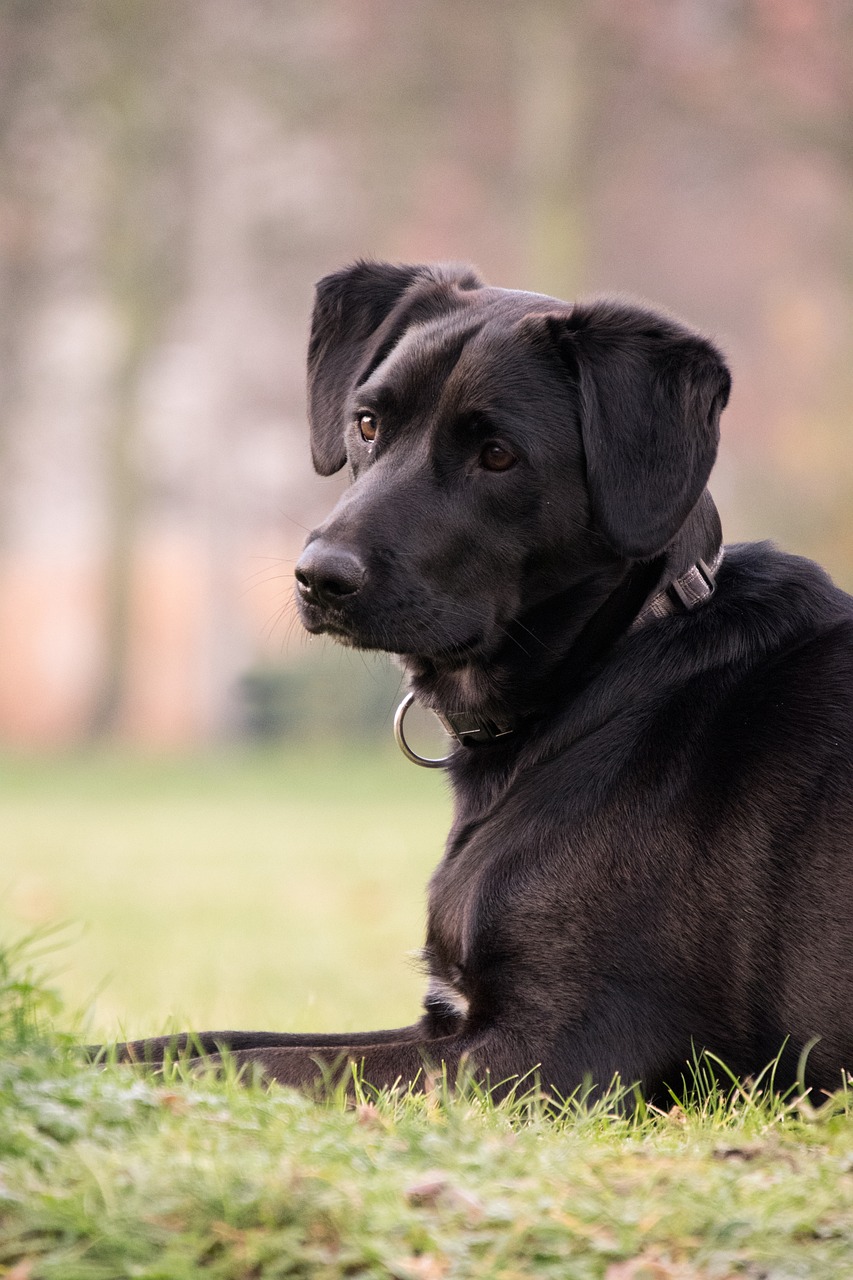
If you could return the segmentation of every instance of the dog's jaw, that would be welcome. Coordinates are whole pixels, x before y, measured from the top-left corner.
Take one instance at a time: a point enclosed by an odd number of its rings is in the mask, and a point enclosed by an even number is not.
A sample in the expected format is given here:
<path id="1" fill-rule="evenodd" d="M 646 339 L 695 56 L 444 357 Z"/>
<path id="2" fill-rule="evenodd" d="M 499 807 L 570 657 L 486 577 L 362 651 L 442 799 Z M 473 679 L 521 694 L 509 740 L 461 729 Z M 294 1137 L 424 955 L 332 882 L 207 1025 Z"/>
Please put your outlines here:
<path id="1" fill-rule="evenodd" d="M 449 713 L 468 713 L 485 718 L 501 719 L 507 715 L 506 693 L 499 666 L 484 660 L 467 662 L 461 665 L 439 665 L 428 659 L 410 655 L 401 655 L 399 660 L 408 677 L 409 683 L 419 702 L 436 712 Z"/>
<path id="2" fill-rule="evenodd" d="M 478 719 L 508 724 L 538 713 L 553 700 L 552 682 L 558 670 L 572 664 L 575 644 L 604 601 L 621 586 L 631 569 L 627 562 L 613 562 L 608 570 L 602 570 L 593 584 L 588 579 L 574 584 L 548 603 L 551 618 L 558 617 L 558 623 L 545 630 L 537 623 L 541 605 L 495 629 L 491 645 L 472 652 L 465 661 L 445 662 L 423 655 L 404 655 L 401 660 L 417 700 L 432 710 L 446 714 L 468 714 Z M 615 636 L 608 633 L 601 642 L 608 645 Z"/>
<path id="3" fill-rule="evenodd" d="M 366 626 L 363 620 L 353 618 L 345 608 L 339 609 L 320 608 L 305 601 L 297 591 L 296 604 L 301 623 L 310 635 L 326 635 L 342 646 L 368 652 L 384 652 L 411 674 L 420 673 L 425 677 L 436 670 L 445 673 L 463 672 L 474 662 L 488 659 L 488 648 L 480 631 L 475 632 L 423 654 L 412 654 L 412 636 L 401 635 L 395 626 L 393 613 L 390 621 L 382 615 L 373 617 Z"/>

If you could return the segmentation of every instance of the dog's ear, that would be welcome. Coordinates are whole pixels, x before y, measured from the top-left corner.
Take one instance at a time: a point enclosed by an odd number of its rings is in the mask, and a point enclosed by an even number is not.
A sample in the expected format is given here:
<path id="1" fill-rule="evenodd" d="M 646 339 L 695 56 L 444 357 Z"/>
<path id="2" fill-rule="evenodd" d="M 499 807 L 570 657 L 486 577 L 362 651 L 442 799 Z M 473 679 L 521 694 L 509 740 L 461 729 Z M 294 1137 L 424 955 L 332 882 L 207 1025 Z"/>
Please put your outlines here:
<path id="1" fill-rule="evenodd" d="M 481 282 L 471 268 L 455 265 L 396 265 L 388 263 L 361 261 L 318 281 L 308 351 L 308 405 L 313 463 L 318 473 L 327 476 L 339 470 L 346 462 L 344 410 L 350 391 L 387 355 L 399 334 L 400 325 L 388 324 L 406 297 L 419 283 L 434 288 L 426 292 L 434 297 L 435 287 L 446 296 L 448 285 L 464 290 L 480 288 Z M 407 324 L 427 318 L 431 309 L 427 297 L 425 306 L 406 313 Z"/>
<path id="2" fill-rule="evenodd" d="M 577 305 L 566 315 L 548 317 L 548 326 L 578 387 L 579 409 L 592 512 L 598 527 L 618 553 L 633 559 L 650 559 L 671 542 L 703 492 L 717 453 L 720 415 L 728 400 L 731 378 L 722 356 L 711 342 L 662 314 L 607 299 Z"/>

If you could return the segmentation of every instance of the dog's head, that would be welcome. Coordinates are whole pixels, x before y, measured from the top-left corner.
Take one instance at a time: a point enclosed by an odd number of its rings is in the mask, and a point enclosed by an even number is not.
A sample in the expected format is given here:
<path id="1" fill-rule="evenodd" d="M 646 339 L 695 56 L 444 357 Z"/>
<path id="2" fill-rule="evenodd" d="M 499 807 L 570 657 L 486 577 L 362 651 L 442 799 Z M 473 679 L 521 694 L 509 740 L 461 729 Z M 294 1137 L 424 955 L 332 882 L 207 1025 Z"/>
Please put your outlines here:
<path id="1" fill-rule="evenodd" d="M 716 454 L 719 418 L 731 386 L 728 371 L 713 344 L 667 317 L 614 299 L 572 305 L 540 295 L 486 287 L 470 268 L 359 263 L 319 282 L 308 356 L 309 406 L 314 467 L 326 476 L 348 464 L 353 483 L 325 523 L 312 534 L 296 570 L 304 625 L 357 644 L 453 665 L 488 656 L 501 642 L 508 627 L 549 598 L 619 565 L 656 558 L 673 541 L 701 497 Z"/>

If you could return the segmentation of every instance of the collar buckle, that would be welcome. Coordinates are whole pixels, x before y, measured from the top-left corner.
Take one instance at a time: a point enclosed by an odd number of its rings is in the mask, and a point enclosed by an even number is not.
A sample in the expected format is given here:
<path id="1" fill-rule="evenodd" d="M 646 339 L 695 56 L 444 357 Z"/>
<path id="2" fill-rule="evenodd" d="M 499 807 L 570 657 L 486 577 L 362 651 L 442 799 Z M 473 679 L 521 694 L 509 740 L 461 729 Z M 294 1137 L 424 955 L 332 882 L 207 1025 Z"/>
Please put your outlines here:
<path id="1" fill-rule="evenodd" d="M 501 724 L 483 717 L 476 717 L 470 713 L 433 711 L 449 736 L 462 745 L 488 743 L 511 734 L 515 729 L 512 725 Z M 394 736 L 402 752 L 411 762 L 427 768 L 446 768 L 452 757 L 452 753 L 440 758 L 424 757 L 417 753 L 406 740 L 404 729 L 405 717 L 415 699 L 414 693 L 408 692 L 401 701 L 394 716 Z"/>
<path id="2" fill-rule="evenodd" d="M 712 596 L 715 590 L 715 573 L 720 564 L 721 556 L 714 563 L 715 567 L 709 566 L 704 560 L 700 559 L 684 573 L 672 582 L 669 589 L 674 592 L 685 609 L 689 611 Z"/>
<path id="3" fill-rule="evenodd" d="M 630 632 L 636 631 L 648 621 L 665 617 L 676 612 L 679 606 L 688 612 L 710 599 L 716 589 L 716 577 L 724 557 L 724 549 L 721 545 L 710 564 L 702 558 L 648 600 L 629 628 Z"/>
<path id="4" fill-rule="evenodd" d="M 490 742 L 513 733 L 513 726 L 499 723 L 484 717 L 477 717 L 469 713 L 435 712 L 448 734 L 461 742 L 465 740 L 469 743 L 479 743 Z"/>

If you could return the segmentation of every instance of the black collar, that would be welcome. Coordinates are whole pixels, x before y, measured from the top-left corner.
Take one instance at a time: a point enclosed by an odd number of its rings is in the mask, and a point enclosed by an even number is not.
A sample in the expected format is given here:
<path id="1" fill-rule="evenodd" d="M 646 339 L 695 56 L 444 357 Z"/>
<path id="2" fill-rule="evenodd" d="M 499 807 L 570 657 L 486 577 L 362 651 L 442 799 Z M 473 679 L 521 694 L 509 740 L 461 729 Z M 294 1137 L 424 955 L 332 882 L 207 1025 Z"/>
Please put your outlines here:
<path id="1" fill-rule="evenodd" d="M 716 577 L 724 557 L 724 548 L 721 544 L 710 563 L 700 559 L 686 571 L 649 599 L 631 625 L 629 631 L 636 631 L 650 621 L 676 613 L 681 609 L 691 611 L 714 595 Z"/>

